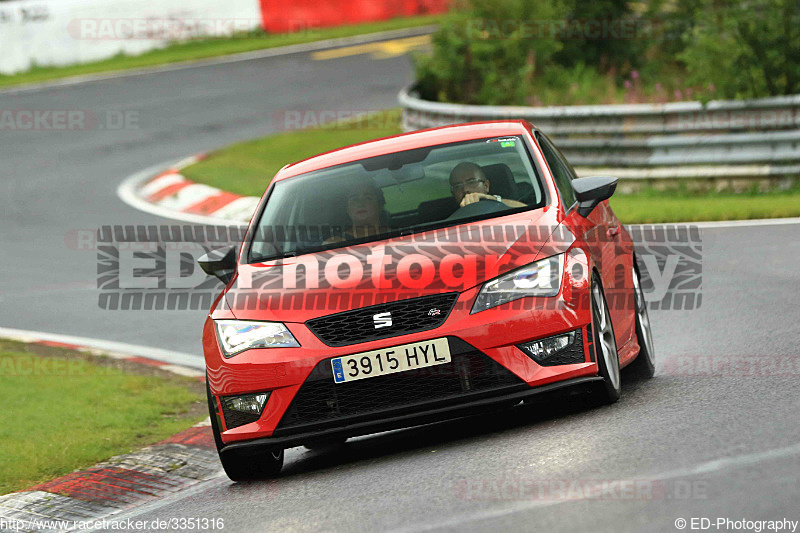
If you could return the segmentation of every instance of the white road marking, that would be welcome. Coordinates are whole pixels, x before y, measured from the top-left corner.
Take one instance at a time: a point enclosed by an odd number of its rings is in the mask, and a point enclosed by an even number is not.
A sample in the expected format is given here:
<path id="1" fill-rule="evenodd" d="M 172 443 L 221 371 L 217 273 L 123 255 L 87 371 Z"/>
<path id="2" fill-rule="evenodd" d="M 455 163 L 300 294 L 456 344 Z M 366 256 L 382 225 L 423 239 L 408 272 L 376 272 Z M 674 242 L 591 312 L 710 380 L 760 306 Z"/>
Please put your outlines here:
<path id="1" fill-rule="evenodd" d="M 791 217 L 789 218 L 761 219 L 721 221 L 714 221 L 690 223 L 679 223 L 682 225 L 692 225 L 702 229 L 728 228 L 743 227 L 753 227 L 762 226 L 781 225 L 796 224 L 800 223 L 800 217 Z M 662 226 L 667 224 L 661 224 Z"/>
<path id="2" fill-rule="evenodd" d="M 217 196 L 222 192 L 218 189 L 204 184 L 193 183 L 184 187 L 175 193 L 160 200 L 159 205 L 167 209 L 172 209 L 182 211 L 191 206 L 206 200 L 212 197 Z"/>
<path id="3" fill-rule="evenodd" d="M 193 427 L 211 427 L 211 424 L 210 417 L 207 417 L 206 419 L 194 425 Z"/>
<path id="4" fill-rule="evenodd" d="M 162 370 L 169 371 L 169 372 L 187 377 L 196 378 L 204 377 L 206 372 L 186 367 L 172 364 L 168 364 L 160 367 L 158 367 Z"/>
<path id="5" fill-rule="evenodd" d="M 150 181 L 139 189 L 139 193 L 142 197 L 147 198 L 160 191 L 170 186 L 188 181 L 184 176 L 176 172 L 162 175 L 155 178 Z"/>
<path id="6" fill-rule="evenodd" d="M 228 221 L 241 221 L 244 225 L 251 219 L 260 201 L 259 197 L 241 197 L 234 200 L 228 204 L 222 207 L 215 212 L 215 217 Z"/>
<path id="7" fill-rule="evenodd" d="M 740 227 L 751 227 L 777 225 L 781 225 L 796 224 L 800 223 L 800 217 L 790 217 L 786 218 L 758 219 L 719 221 L 691 222 L 681 222 L 637 224 L 625 224 L 625 227 L 630 228 L 635 227 L 639 228 L 671 226 L 680 227 L 686 227 L 693 226 L 702 229 L 729 228 Z"/>
<path id="8" fill-rule="evenodd" d="M 753 176 L 778 177 L 772 170 L 772 165 L 739 165 L 734 167 L 698 165 L 696 166 L 683 166 L 679 167 L 673 166 L 649 168 L 625 168 L 579 167 L 575 169 L 579 177 L 603 175 L 604 176 L 614 176 L 626 180 L 636 180 L 686 178 L 694 178 L 704 179 L 710 176 L 718 177 Z"/>
<path id="9" fill-rule="evenodd" d="M 195 355 L 156 348 L 90 338 L 19 329 L 0 327 L 0 338 L 6 338 L 23 342 L 32 342 L 45 341 L 69 344 L 95 349 L 114 357 L 143 357 L 190 368 L 204 370 L 205 364 L 202 354 Z"/>

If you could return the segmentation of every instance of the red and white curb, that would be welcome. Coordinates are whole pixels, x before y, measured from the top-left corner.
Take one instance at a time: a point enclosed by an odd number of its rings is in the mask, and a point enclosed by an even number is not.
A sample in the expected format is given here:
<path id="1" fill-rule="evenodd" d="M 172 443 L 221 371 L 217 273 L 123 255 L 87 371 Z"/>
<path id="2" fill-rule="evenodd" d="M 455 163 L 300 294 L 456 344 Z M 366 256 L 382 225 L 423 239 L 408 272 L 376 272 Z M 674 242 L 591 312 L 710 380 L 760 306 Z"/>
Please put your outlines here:
<path id="1" fill-rule="evenodd" d="M 242 196 L 206 185 L 193 182 L 180 173 L 182 169 L 205 158 L 205 153 L 184 159 L 174 164 L 147 169 L 124 180 L 118 189 L 118 196 L 126 203 L 138 209 L 160 216 L 197 224 L 232 225 L 246 225 L 250 220 L 261 198 Z"/>
<path id="2" fill-rule="evenodd" d="M 71 531 L 126 529 L 124 524 L 114 527 L 115 516 L 185 489 L 206 480 L 221 476 L 222 472 L 208 420 L 166 440 L 135 452 L 114 457 L 85 470 L 73 473 L 21 492 L 0 496 L 0 532 Z M 147 526 L 134 529 L 147 530 Z"/>
<path id="3" fill-rule="evenodd" d="M 78 471 L 23 491 L 0 496 L 0 532 L 49 531 L 55 530 L 70 531 L 114 528 L 107 524 L 117 515 L 222 474 L 208 418 L 201 423 L 159 443 L 128 454 L 117 456 L 82 471 Z M 163 360 L 193 358 L 189 355 L 120 343 L 7 328 L 0 328 L 0 337 L 25 342 L 70 349 L 156 367 L 168 372 L 205 381 L 204 371 Z M 154 355 L 160 359 L 149 358 Z"/>

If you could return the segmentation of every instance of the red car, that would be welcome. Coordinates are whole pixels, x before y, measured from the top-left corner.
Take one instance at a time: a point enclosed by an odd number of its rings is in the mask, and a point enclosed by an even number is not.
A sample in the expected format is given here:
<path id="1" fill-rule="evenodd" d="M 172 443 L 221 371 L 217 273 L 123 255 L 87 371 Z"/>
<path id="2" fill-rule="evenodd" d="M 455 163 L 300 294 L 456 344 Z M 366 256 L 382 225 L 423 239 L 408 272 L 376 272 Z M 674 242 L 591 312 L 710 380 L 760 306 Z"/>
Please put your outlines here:
<path id="1" fill-rule="evenodd" d="M 205 322 L 203 338 L 212 426 L 223 468 L 233 481 L 273 475 L 280 472 L 286 447 L 327 445 L 354 436 L 460 417 L 530 399 L 533 395 L 565 387 L 585 388 L 604 402 L 615 402 L 620 396 L 620 368 L 631 365 L 631 373 L 649 377 L 654 373 L 653 342 L 631 238 L 607 203 L 618 181 L 608 177 L 579 177 L 546 136 L 526 121 L 498 121 L 450 126 L 385 138 L 336 150 L 284 167 L 272 180 L 251 222 L 240 251 L 230 248 L 212 252 L 199 260 L 203 269 L 227 283 Z"/>

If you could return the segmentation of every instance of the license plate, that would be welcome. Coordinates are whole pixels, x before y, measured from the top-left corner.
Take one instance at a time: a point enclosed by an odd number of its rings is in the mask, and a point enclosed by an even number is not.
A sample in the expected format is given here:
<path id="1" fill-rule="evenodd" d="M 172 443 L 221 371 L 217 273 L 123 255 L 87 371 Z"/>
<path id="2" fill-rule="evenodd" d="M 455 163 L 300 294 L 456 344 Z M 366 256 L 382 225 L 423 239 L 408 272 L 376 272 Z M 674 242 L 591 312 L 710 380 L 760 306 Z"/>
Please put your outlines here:
<path id="1" fill-rule="evenodd" d="M 335 384 L 401 372 L 414 369 L 450 363 L 451 358 L 447 339 L 442 338 L 428 341 L 413 343 L 334 358 L 331 362 Z"/>

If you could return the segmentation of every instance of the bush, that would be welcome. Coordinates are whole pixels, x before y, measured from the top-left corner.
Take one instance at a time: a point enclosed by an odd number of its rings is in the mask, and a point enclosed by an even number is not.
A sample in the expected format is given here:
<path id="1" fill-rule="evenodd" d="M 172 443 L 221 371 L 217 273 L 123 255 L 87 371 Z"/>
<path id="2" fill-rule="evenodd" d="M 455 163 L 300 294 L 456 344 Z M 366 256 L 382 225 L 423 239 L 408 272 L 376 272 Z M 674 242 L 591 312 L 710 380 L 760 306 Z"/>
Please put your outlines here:
<path id="1" fill-rule="evenodd" d="M 418 91 L 424 99 L 472 104 L 502 105 L 600 103 L 623 100 L 629 102 L 724 98 L 747 98 L 800 93 L 800 2 L 793 0 L 653 0 L 637 3 L 620 0 L 598 0 L 589 4 L 573 0 L 462 0 L 434 37 L 434 54 L 417 58 Z M 604 32 L 597 37 L 588 33 L 590 23 L 622 22 L 635 29 L 633 37 Z"/>
<path id="2" fill-rule="evenodd" d="M 686 64 L 691 83 L 713 83 L 717 96 L 728 98 L 749 98 L 800 93 L 800 4 L 795 0 L 750 0 L 746 2 L 722 3 L 711 0 L 703 0 L 697 15 L 697 24 L 683 36 L 687 48 L 679 55 Z"/>
<path id="3" fill-rule="evenodd" d="M 416 72 L 419 92 L 426 99 L 474 104 L 503 105 L 523 102 L 529 92 L 533 75 L 543 65 L 549 64 L 554 54 L 563 47 L 556 39 L 535 35 L 531 21 L 562 19 L 567 15 L 570 7 L 561 1 L 495 0 L 472 0 L 468 6 L 458 6 L 433 37 L 434 53 L 429 56 L 417 56 Z"/>
<path id="4" fill-rule="evenodd" d="M 562 34 L 555 37 L 562 37 L 562 48 L 554 57 L 555 64 L 571 69 L 581 64 L 590 65 L 603 73 L 613 70 L 617 72 L 625 72 L 641 66 L 645 44 L 644 37 L 635 34 L 633 38 L 621 38 L 623 31 L 639 32 L 645 26 L 637 26 L 637 18 L 633 13 L 627 0 L 594 0 L 590 2 L 574 2 L 567 17 L 570 23 Z M 596 37 L 592 31 L 599 31 Z"/>
<path id="5" fill-rule="evenodd" d="M 541 91 L 574 91 L 574 83 L 568 80 L 569 74 L 576 71 L 584 74 L 584 78 L 600 79 L 607 73 L 620 79 L 643 60 L 644 39 L 609 38 L 605 33 L 598 37 L 587 36 L 589 22 L 605 27 L 609 22 L 636 21 L 627 0 L 601 0 L 588 4 L 573 0 L 465 0 L 457 5 L 433 38 L 434 54 L 415 58 L 419 94 L 426 99 L 474 104 L 501 105 L 541 103 Z M 542 86 L 555 79 L 569 81 L 562 87 Z"/>

